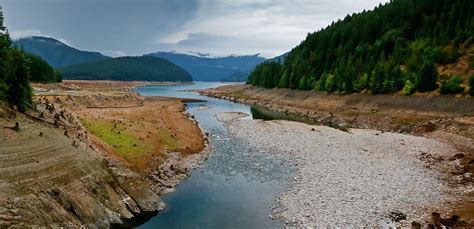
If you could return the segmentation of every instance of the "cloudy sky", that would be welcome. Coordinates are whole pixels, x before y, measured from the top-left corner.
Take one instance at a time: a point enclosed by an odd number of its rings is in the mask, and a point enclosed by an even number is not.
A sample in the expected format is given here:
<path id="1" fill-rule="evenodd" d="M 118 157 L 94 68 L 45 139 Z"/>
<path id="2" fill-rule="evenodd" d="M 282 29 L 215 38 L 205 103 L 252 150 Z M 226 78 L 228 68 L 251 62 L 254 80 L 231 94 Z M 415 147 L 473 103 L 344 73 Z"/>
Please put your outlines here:
<path id="1" fill-rule="evenodd" d="M 348 14 L 366 9 L 372 9 L 381 2 L 387 2 L 387 0 L 224 0 L 0 0 L 3 7 L 7 26 L 13 38 L 18 38 L 36 35 L 53 37 L 82 50 L 99 51 L 110 56 L 137 55 L 158 51 L 196 52 L 209 53 L 215 56 L 251 54 L 261 53 L 263 57 L 272 57 L 286 52 L 303 40 L 308 32 L 315 31 Z"/>

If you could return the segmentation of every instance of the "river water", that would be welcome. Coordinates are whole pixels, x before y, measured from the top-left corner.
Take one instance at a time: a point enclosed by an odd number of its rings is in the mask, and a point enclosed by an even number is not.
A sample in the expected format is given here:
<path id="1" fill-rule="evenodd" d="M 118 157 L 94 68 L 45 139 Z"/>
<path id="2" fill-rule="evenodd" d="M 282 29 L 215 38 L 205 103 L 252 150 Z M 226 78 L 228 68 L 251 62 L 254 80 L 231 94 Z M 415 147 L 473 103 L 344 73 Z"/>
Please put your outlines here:
<path id="1" fill-rule="evenodd" d="M 292 119 L 281 114 L 277 114 L 258 108 L 202 96 L 196 93 L 182 90 L 204 89 L 224 85 L 223 83 L 207 82 L 198 82 L 194 85 L 172 86 L 147 86 L 135 89 L 139 93 L 146 96 L 161 96 L 198 99 L 207 101 L 187 104 L 189 113 L 195 116 L 201 127 L 210 133 L 210 141 L 214 148 L 214 152 L 201 167 L 193 171 L 190 177 L 179 184 L 175 192 L 161 197 L 167 205 L 166 209 L 143 224 L 139 228 L 277 228 L 283 227 L 283 223 L 270 217 L 272 213 L 271 206 L 276 196 L 285 190 L 286 185 L 293 172 L 284 155 L 273 152 L 262 152 L 251 148 L 244 142 L 232 136 L 220 121 L 216 119 L 215 115 L 222 112 L 243 112 L 249 114 L 249 118 L 259 118 L 270 119 L 275 116 L 279 119 Z M 210 109 L 202 109 L 204 104 Z"/>

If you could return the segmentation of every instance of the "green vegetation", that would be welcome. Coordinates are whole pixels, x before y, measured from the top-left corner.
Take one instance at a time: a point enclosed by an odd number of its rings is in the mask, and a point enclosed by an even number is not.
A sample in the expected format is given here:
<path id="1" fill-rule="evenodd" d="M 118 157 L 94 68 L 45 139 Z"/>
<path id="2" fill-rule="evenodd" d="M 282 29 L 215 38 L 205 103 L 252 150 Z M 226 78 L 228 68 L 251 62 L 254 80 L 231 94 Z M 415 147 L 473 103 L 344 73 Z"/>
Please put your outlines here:
<path id="1" fill-rule="evenodd" d="M 393 0 L 384 5 L 380 5 L 373 10 L 350 15 L 317 32 L 309 34 L 306 39 L 289 53 L 283 64 L 273 61 L 258 65 L 249 77 L 247 83 L 268 88 L 278 87 L 304 90 L 335 91 L 350 93 L 368 90 L 374 94 L 383 93 L 392 93 L 402 90 L 404 94 L 410 94 L 415 91 L 424 92 L 432 91 L 438 88 L 438 78 L 437 65 L 444 65 L 456 62 L 460 56 L 471 53 L 474 42 L 474 4 L 469 0 Z"/>
<path id="2" fill-rule="evenodd" d="M 141 154 L 146 153 L 152 150 L 151 145 L 146 144 L 126 131 L 124 124 L 115 124 L 111 122 L 87 120 L 83 119 L 81 121 L 90 132 L 114 148 L 119 155 L 125 159 L 133 162 L 135 158 Z"/>
<path id="3" fill-rule="evenodd" d="M 454 76 L 448 79 L 444 77 L 441 81 L 441 86 L 440 90 L 441 94 L 455 94 L 460 93 L 464 91 L 464 87 L 461 87 L 460 85 L 463 81 L 464 80 L 460 77 L 458 76 Z"/>
<path id="4" fill-rule="evenodd" d="M 59 75 L 45 62 L 41 58 L 30 55 L 12 46 L 12 43 L 7 30 L 3 23 L 4 21 L 2 9 L 0 5 L 0 100 L 5 101 L 12 106 L 16 107 L 20 111 L 24 111 L 32 104 L 32 94 L 29 82 L 30 81 L 52 82 L 61 81 L 60 75 Z"/>
<path id="5" fill-rule="evenodd" d="M 26 54 L 31 61 L 31 69 L 34 69 L 34 71 L 31 71 L 30 80 L 33 82 L 51 83 L 52 82 L 60 82 L 62 81 L 62 77 L 60 72 L 52 67 L 45 61 L 41 58 L 41 57 L 30 54 Z"/>
<path id="6" fill-rule="evenodd" d="M 180 142 L 180 141 L 173 137 L 167 129 L 162 128 L 160 129 L 159 130 L 159 138 L 163 145 L 167 147 L 166 148 L 172 151 L 175 151 L 179 149 L 182 145 Z"/>
<path id="7" fill-rule="evenodd" d="M 190 74 L 180 67 L 167 60 L 161 58 L 149 56 L 145 56 L 141 57 L 123 57 L 93 62 L 61 68 L 61 72 L 65 79 L 99 80 L 110 80 L 133 81 L 192 81 L 192 78 Z"/>

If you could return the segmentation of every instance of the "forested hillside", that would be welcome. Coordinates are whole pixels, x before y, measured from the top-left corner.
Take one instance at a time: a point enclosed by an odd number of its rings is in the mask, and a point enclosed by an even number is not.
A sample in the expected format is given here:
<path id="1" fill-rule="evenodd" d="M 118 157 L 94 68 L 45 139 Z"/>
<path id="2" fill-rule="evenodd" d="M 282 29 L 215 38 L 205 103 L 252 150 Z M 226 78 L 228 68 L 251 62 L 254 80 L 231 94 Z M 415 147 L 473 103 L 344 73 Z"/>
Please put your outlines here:
<path id="1" fill-rule="evenodd" d="M 394 93 L 400 91 L 408 95 L 416 91 L 423 92 L 431 91 L 441 88 L 440 93 L 459 93 L 465 90 L 469 77 L 471 88 L 474 83 L 474 41 L 474 3 L 470 0 L 394 0 L 389 3 L 377 6 L 374 10 L 346 16 L 343 20 L 338 21 L 317 32 L 309 34 L 305 40 L 291 51 L 283 64 L 272 62 L 260 64 L 250 76 L 248 80 L 249 84 L 270 88 L 278 87 L 304 90 L 335 91 L 350 93 L 368 90 L 373 93 Z M 457 71 L 445 71 L 440 74 L 439 69 L 449 70 L 453 66 L 459 66 Z"/>
<path id="2" fill-rule="evenodd" d="M 26 52 L 42 57 L 44 59 L 55 68 L 69 66 L 89 62 L 101 60 L 109 59 L 110 57 L 105 56 L 97 52 L 82 51 L 71 47 L 55 39 L 46 37 L 41 37 L 35 36 L 33 37 L 25 38 L 14 41 L 14 45 Z"/>
<path id="3" fill-rule="evenodd" d="M 16 107 L 18 110 L 23 111 L 27 109 L 32 103 L 32 94 L 29 82 L 52 82 L 61 81 L 61 75 L 57 72 L 43 60 L 39 57 L 28 54 L 16 48 L 12 47 L 12 43 L 7 30 L 4 25 L 3 13 L 0 5 L 0 101 L 5 101 L 10 105 Z"/>
<path id="4" fill-rule="evenodd" d="M 149 56 L 144 56 L 142 57 L 122 57 L 93 62 L 61 68 L 60 70 L 65 79 L 99 80 L 139 81 L 192 81 L 192 78 L 190 74 L 180 67 L 167 60 L 161 58 Z"/>

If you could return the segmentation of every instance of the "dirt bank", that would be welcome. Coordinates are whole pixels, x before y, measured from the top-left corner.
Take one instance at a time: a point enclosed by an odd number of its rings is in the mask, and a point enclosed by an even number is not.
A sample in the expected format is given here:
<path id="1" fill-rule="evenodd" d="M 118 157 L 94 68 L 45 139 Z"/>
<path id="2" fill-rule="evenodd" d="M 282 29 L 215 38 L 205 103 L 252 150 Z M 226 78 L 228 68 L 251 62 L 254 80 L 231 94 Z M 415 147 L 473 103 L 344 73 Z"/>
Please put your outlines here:
<path id="1" fill-rule="evenodd" d="M 121 224 L 144 213 L 158 211 L 164 208 L 164 204 L 159 197 L 159 193 L 173 187 L 204 159 L 208 150 L 203 151 L 207 143 L 202 131 L 187 113 L 183 103 L 178 99 L 151 97 L 143 97 L 131 92 L 124 91 L 128 84 L 113 83 L 113 87 L 94 85 L 93 90 L 89 89 L 90 83 L 74 82 L 74 85 L 88 85 L 76 87 L 73 91 L 64 85 L 71 85 L 67 82 L 61 84 L 33 85 L 42 91 L 35 98 L 36 102 L 33 109 L 24 114 L 17 113 L 2 105 L 0 111 L 0 227 L 52 226 L 67 227 L 80 226 L 106 228 L 113 224 Z M 19 122 L 19 131 L 12 127 Z"/>
<path id="2" fill-rule="evenodd" d="M 464 188 L 465 192 L 463 199 L 451 205 L 452 212 L 459 215 L 468 221 L 474 222 L 474 204 L 472 187 L 473 183 L 474 163 L 474 102 L 472 98 L 459 99 L 449 96 L 428 97 L 424 96 L 376 95 L 363 94 L 341 95 L 307 91 L 298 91 L 283 89 L 265 89 L 244 85 L 232 85 L 199 92 L 204 95 L 226 99 L 231 101 L 264 107 L 268 109 L 307 118 L 325 125 L 339 127 L 343 129 L 352 128 L 373 129 L 385 132 L 407 133 L 412 135 L 421 136 L 451 145 L 458 152 L 453 154 L 445 155 L 441 157 L 436 155 L 436 151 L 424 153 L 422 160 L 428 163 L 430 168 L 446 175 L 446 179 L 450 186 Z M 450 169 L 445 168 L 449 163 Z"/>

